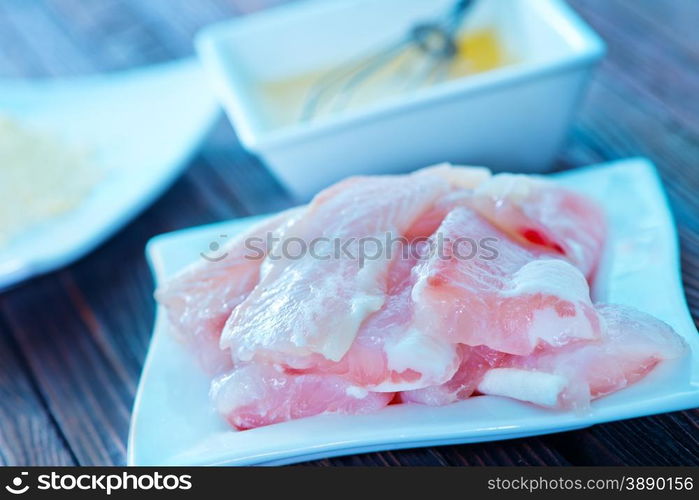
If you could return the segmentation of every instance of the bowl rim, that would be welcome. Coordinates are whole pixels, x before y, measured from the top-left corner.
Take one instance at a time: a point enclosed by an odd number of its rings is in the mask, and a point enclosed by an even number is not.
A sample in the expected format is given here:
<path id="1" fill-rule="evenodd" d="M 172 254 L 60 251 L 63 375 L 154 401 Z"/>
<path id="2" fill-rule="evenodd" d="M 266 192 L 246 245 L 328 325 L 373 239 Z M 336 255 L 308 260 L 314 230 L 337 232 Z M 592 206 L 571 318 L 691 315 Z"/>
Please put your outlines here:
<path id="1" fill-rule="evenodd" d="M 592 66 L 605 56 L 606 45 L 599 35 L 570 7 L 562 0 L 539 0 L 531 4 L 538 17 L 554 26 L 564 39 L 570 40 L 571 50 L 565 54 L 541 61 L 533 61 L 505 66 L 464 78 L 459 78 L 403 95 L 398 99 L 388 99 L 349 112 L 332 115 L 308 122 L 300 122 L 267 129 L 256 125 L 259 114 L 251 99 L 245 97 L 245 79 L 227 66 L 227 52 L 225 48 L 230 33 L 248 26 L 250 21 L 278 21 L 283 16 L 294 10 L 296 20 L 324 5 L 328 11 L 360 3 L 366 0 L 345 0 L 330 7 L 315 0 L 303 0 L 242 17 L 213 24 L 201 30 L 195 37 L 195 45 L 198 55 L 209 74 L 213 88 L 220 98 L 242 144 L 252 151 L 267 151 L 295 145 L 346 130 L 355 126 L 441 103 L 455 97 L 473 96 L 480 93 L 512 86 L 539 77 L 553 76 L 579 67 Z"/>

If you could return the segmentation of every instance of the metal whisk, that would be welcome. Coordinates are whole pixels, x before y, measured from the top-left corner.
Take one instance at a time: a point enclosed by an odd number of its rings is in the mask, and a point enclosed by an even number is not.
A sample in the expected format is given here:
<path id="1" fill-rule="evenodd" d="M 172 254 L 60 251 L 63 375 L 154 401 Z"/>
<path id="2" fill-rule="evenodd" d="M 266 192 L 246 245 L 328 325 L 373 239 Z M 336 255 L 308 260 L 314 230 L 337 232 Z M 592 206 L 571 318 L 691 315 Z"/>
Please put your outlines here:
<path id="1" fill-rule="evenodd" d="M 419 23 L 412 27 L 406 35 L 395 43 L 354 65 L 340 67 L 327 73 L 311 88 L 302 110 L 301 121 L 308 121 L 316 115 L 325 101 L 335 111 L 340 111 L 346 106 L 358 87 L 373 75 L 411 49 L 416 49 L 425 56 L 425 68 L 410 83 L 416 86 L 433 79 L 439 81 L 446 76 L 449 64 L 458 52 L 455 40 L 455 35 L 461 25 L 466 13 L 476 0 L 457 0 L 442 19 Z"/>

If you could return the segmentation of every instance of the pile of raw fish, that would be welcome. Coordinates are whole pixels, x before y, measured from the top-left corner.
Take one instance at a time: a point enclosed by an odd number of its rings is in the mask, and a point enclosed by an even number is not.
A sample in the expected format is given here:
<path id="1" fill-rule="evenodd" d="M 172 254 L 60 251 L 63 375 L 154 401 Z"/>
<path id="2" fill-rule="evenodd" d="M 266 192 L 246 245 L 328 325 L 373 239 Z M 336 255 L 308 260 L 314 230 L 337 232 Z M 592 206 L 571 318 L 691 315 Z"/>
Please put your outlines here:
<path id="1" fill-rule="evenodd" d="M 589 284 L 598 267 L 606 235 L 605 215 L 593 201 L 539 178 L 506 174 L 492 175 L 487 169 L 441 165 L 402 176 L 351 177 L 321 192 L 309 204 L 271 217 L 227 244 L 223 260 L 195 262 L 155 292 L 179 337 L 213 376 L 211 396 L 218 412 L 235 428 L 246 429 L 323 413 L 367 413 L 395 403 L 443 405 L 481 394 L 504 396 L 551 408 L 585 410 L 591 401 L 639 380 L 663 360 L 682 356 L 688 347 L 666 323 L 626 306 L 592 303 Z M 363 237 L 385 241 L 391 235 L 393 249 L 379 258 L 361 259 L 355 254 L 289 255 L 274 250 L 285 241 L 342 241 L 356 251 Z M 482 246 L 478 252 L 458 251 L 457 245 L 466 242 Z M 272 240 L 270 249 L 259 245 Z"/>

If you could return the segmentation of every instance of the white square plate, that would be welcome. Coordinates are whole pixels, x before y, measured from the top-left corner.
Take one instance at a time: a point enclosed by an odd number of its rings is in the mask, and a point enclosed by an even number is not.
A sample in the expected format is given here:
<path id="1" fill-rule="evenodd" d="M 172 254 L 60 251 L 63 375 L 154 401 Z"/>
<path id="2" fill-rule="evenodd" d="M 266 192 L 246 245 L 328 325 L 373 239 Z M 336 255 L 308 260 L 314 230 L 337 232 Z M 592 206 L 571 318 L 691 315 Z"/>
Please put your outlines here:
<path id="1" fill-rule="evenodd" d="M 691 356 L 676 362 L 666 362 L 637 384 L 593 403 L 591 411 L 585 415 L 544 409 L 501 397 L 481 396 L 447 406 L 393 405 L 371 415 L 322 415 L 239 432 L 231 429 L 213 413 L 208 400 L 209 382 L 185 350 L 171 338 L 164 311 L 158 308 L 155 331 L 136 398 L 129 440 L 128 464 L 137 465 L 283 464 L 331 456 L 382 450 L 505 439 L 570 430 L 604 422 L 690 408 L 699 406 L 699 336 L 687 309 L 681 284 L 677 237 L 671 214 L 654 167 L 645 159 L 632 159 L 560 174 L 555 177 L 562 184 L 596 199 L 607 209 L 611 227 L 608 250 L 595 294 L 597 299 L 634 306 L 667 321 L 691 346 Z M 250 218 L 185 230 L 156 237 L 148 244 L 147 253 L 159 283 L 207 250 L 211 242 L 240 231 L 260 218 Z"/>
<path id="2" fill-rule="evenodd" d="M 219 112 L 219 107 L 197 62 L 192 60 L 182 60 L 123 72 L 47 80 L 0 79 L 0 114 L 10 116 L 32 128 L 51 134 L 94 155 L 104 175 L 84 201 L 73 210 L 29 229 L 0 248 L 0 289 L 36 275 L 53 270 L 81 257 L 114 233 L 152 202 L 179 174 L 204 137 Z"/>

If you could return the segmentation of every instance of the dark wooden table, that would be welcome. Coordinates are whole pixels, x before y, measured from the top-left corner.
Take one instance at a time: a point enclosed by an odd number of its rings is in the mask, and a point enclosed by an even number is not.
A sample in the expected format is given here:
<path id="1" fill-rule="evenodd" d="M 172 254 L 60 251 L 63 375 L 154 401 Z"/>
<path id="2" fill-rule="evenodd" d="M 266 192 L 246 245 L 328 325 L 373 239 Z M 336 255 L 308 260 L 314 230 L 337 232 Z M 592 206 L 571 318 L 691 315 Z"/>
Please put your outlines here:
<path id="1" fill-rule="evenodd" d="M 144 259 L 144 244 L 153 235 L 193 225 L 276 210 L 291 204 L 288 196 L 258 161 L 242 152 L 229 125 L 223 119 L 187 171 L 160 200 L 93 253 L 73 265 L 0 294 L 0 464 L 124 464 L 130 411 L 148 344 L 154 317 L 153 283 Z M 699 1 L 693 0 L 575 0 L 571 3 L 608 41 L 609 55 L 597 74 L 558 160 L 561 169 L 636 155 L 647 155 L 659 166 L 680 229 L 684 283 L 694 318 L 699 316 L 699 76 Z M 207 23 L 265 8 L 279 1 L 253 0 L 0 0 L 0 75 L 41 77 L 118 70 L 192 54 L 192 34 Z M 367 454 L 312 462 L 317 465 L 460 465 L 483 464 L 506 465 L 699 465 L 699 412 L 694 410 L 608 424 L 569 433 L 500 442 Z"/>

